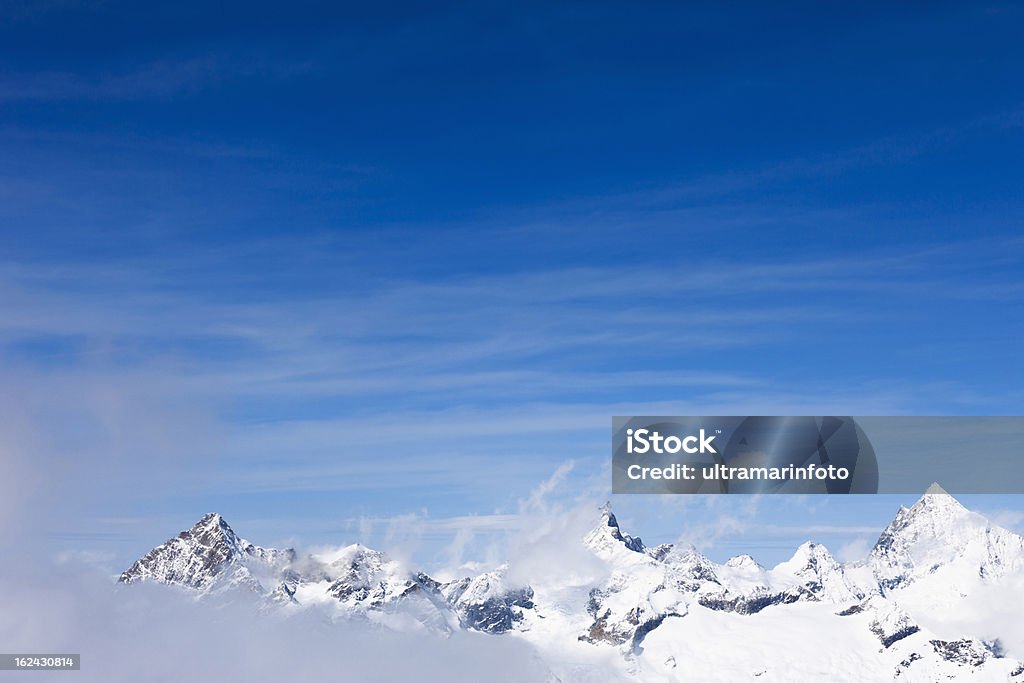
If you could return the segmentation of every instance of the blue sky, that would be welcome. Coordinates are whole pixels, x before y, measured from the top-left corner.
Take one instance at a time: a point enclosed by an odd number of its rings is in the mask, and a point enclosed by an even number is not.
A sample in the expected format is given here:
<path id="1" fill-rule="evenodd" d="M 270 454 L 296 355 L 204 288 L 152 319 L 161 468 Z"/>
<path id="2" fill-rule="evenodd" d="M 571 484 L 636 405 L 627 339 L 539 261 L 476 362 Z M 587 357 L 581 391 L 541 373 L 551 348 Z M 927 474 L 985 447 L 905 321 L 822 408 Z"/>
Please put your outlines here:
<path id="1" fill-rule="evenodd" d="M 178 4 L 160 9 L 125 2 L 5 3 L 0 22 L 0 373 L 10 527 L 35 527 L 61 547 L 93 549 L 122 563 L 209 510 L 219 510 L 246 535 L 265 542 L 366 542 L 403 547 L 431 562 L 460 552 L 453 539 L 515 530 L 540 491 L 564 504 L 609 498 L 608 431 L 612 414 L 1020 414 L 1024 138 L 1024 7 L 1010 3 L 932 3 L 927 6 L 730 5 L 492 4 L 475 8 L 325 5 Z M 811 533 L 832 546 L 863 545 L 903 499 L 686 501 L 615 499 L 622 520 L 658 542 L 690 530 L 717 554 L 744 547 L 775 561 Z M 1017 499 L 976 501 L 1019 529 Z"/>

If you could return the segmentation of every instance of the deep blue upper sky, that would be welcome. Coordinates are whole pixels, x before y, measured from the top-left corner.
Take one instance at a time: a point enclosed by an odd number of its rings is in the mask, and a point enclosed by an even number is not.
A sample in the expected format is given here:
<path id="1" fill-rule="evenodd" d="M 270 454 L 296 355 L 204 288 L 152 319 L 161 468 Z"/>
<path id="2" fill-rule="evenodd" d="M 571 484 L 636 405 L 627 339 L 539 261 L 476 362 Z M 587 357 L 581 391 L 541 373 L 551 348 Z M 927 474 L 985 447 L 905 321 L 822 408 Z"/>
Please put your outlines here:
<path id="1" fill-rule="evenodd" d="M 301 522 L 325 538 L 342 523 L 412 514 L 437 518 L 511 511 L 563 461 L 576 461 L 569 479 L 577 489 L 605 486 L 608 415 L 649 413 L 1020 413 L 1024 188 L 1024 8 L 1018 3 L 851 3 L 481 4 L 458 7 L 383 4 L 129 3 L 60 0 L 0 5 L 0 363 L 4 408 L 18 419 L 12 447 L 82 483 L 50 522 L 69 538 L 100 527 L 134 553 L 140 540 L 214 508 L 272 537 Z M 635 501 L 622 501 L 629 515 L 677 528 Z M 369 424 L 386 436 L 382 444 L 368 437 Z"/>
<path id="2" fill-rule="evenodd" d="M 71 243 L 99 250 L 148 249 L 168 235 L 219 242 L 270 234 L 373 229 L 383 224 L 510 222 L 509 214 L 551 219 L 563 213 L 579 220 L 594 209 L 589 200 L 664 189 L 659 209 L 737 201 L 771 215 L 785 207 L 859 211 L 868 214 L 840 238 L 825 225 L 715 226 L 715 239 L 701 240 L 701 252 L 731 257 L 741 244 L 762 253 L 780 254 L 931 240 L 944 235 L 1010 233 L 1019 210 L 1021 97 L 1024 67 L 1019 38 L 1024 8 L 1014 3 L 930 3 L 895 7 L 890 3 L 722 4 L 669 3 L 639 9 L 615 3 L 486 3 L 472 9 L 348 3 L 261 5 L 257 4 L 69 2 L 6 3 L 0 41 L 4 176 L 18 178 L 22 190 L 4 202 L 5 246 L 32 250 Z M 578 255 L 583 262 L 648 261 L 643 233 Z M 524 254 L 494 255 L 481 248 L 438 264 L 444 271 L 521 267 Z M 551 255 L 532 253 L 539 263 L 564 262 L 577 246 L 574 240 Z M 682 247 L 677 224 L 654 233 Z M 117 236 L 115 246 L 96 238 L 95 231 Z"/>

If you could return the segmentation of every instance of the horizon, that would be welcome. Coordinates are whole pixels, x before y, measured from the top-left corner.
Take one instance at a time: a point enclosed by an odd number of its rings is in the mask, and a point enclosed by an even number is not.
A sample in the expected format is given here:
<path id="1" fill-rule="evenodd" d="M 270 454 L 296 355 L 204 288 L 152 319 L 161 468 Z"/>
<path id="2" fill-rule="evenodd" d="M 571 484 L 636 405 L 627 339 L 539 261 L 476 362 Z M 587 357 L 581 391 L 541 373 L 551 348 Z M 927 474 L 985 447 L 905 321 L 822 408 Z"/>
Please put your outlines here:
<path id="1" fill-rule="evenodd" d="M 594 529 L 602 527 L 606 511 L 615 517 L 618 528 L 635 539 L 642 539 L 645 547 L 652 548 L 665 543 L 690 546 L 717 564 L 723 564 L 736 557 L 749 556 L 765 568 L 772 568 L 792 558 L 799 548 L 808 543 L 824 547 L 842 564 L 855 564 L 867 558 L 874 543 L 836 548 L 811 536 L 788 550 L 781 543 L 774 546 L 778 554 L 772 554 L 773 560 L 767 561 L 753 552 L 743 550 L 745 543 L 737 538 L 723 539 L 725 543 L 706 552 L 697 543 L 680 541 L 678 537 L 672 540 L 657 539 L 653 541 L 641 530 L 623 523 L 610 500 L 604 504 L 593 506 Z M 911 508 L 933 494 L 948 496 L 970 512 L 984 517 L 992 526 L 1004 528 L 1021 536 L 1023 514 L 1005 516 L 1011 510 L 986 508 L 978 509 L 962 500 L 991 502 L 993 498 L 1008 498 L 989 494 L 956 495 L 946 492 L 939 482 L 934 482 L 909 505 L 899 503 L 887 521 L 877 529 L 875 541 L 902 510 Z M 241 539 L 261 547 L 287 549 L 313 556 L 329 555 L 344 548 L 359 546 L 390 553 L 387 549 L 370 546 L 358 540 L 337 545 L 325 544 L 303 544 L 301 538 L 293 537 L 298 542 L 293 545 L 277 546 L 253 539 L 251 535 L 242 533 L 219 512 L 211 511 L 200 516 L 197 521 L 176 531 L 165 540 L 173 539 L 178 532 L 194 528 L 210 516 L 217 516 Z M 429 567 L 416 566 L 416 558 L 405 555 L 399 551 L 395 558 L 410 566 L 448 577 L 466 576 L 481 571 L 490 571 L 507 563 L 512 557 L 491 557 L 489 562 L 470 559 L 457 566 L 434 563 Z M 483 542 L 502 547 L 510 547 L 509 536 L 524 535 L 524 528 L 542 516 L 539 512 L 533 510 L 519 529 L 498 538 L 482 537 Z M 819 521 L 807 528 L 808 533 L 818 533 L 834 537 L 838 531 Z M 588 506 L 580 505 L 574 510 L 560 510 L 557 514 L 586 515 Z M 872 494 L 883 497 L 888 502 L 898 499 L 908 500 L 908 494 Z M 738 496 L 747 506 L 752 498 L 764 499 L 773 497 L 754 494 L 742 494 Z M 870 537 L 869 527 L 862 525 L 862 537 Z M 758 533 L 755 529 L 736 535 L 741 537 Z M 151 548 L 147 548 L 134 559 L 138 559 Z M 583 543 L 583 534 L 578 534 L 579 542 Z M 164 541 L 154 542 L 153 548 Z"/>

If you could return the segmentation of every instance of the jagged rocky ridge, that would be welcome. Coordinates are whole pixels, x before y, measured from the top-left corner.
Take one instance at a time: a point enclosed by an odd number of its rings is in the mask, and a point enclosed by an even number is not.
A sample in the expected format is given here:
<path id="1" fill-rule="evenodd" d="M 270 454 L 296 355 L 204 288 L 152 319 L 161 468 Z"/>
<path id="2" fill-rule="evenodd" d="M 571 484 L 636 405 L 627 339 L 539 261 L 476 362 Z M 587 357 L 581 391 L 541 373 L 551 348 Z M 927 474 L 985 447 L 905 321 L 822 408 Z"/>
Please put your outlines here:
<path id="1" fill-rule="evenodd" d="M 131 583 L 147 579 L 207 591 L 215 587 L 244 586 L 261 593 L 264 589 L 259 577 L 282 572 L 296 559 L 295 551 L 262 548 L 240 538 L 218 513 L 205 514 L 193 527 L 153 549 L 137 561 L 120 576 L 120 583 Z"/>
<path id="2" fill-rule="evenodd" d="M 151 550 L 120 575 L 119 583 L 130 584 L 145 580 L 192 589 L 199 597 L 239 588 L 257 593 L 269 602 L 294 605 L 331 601 L 349 616 L 364 616 L 400 610 L 414 615 L 420 624 L 442 631 L 457 627 L 493 633 L 506 632 L 522 619 L 522 611 L 533 607 L 530 587 L 504 588 L 501 570 L 447 582 L 439 582 L 423 573 L 412 573 L 377 550 L 357 544 L 342 549 L 333 557 L 298 556 L 294 549 L 265 549 L 240 538 L 219 514 L 209 512 L 192 527 Z"/>
<path id="3" fill-rule="evenodd" d="M 692 547 L 665 545 L 647 547 L 640 538 L 625 533 L 607 505 L 600 510 L 597 526 L 581 540 L 608 568 L 606 578 L 592 586 L 577 609 L 580 616 L 564 637 L 595 647 L 618 647 L 627 658 L 642 654 L 645 640 L 659 629 L 698 610 L 747 616 L 798 604 L 830 606 L 834 618 L 863 624 L 864 633 L 875 639 L 880 652 L 896 658 L 892 675 L 900 680 L 926 680 L 971 671 L 1024 672 L 1022 665 L 1004 657 L 1001 645 L 964 635 L 958 639 L 939 638 L 918 623 L 901 605 L 903 592 L 918 584 L 938 593 L 954 585 L 963 591 L 964 575 L 981 584 L 995 584 L 1008 575 L 1024 572 L 1024 539 L 969 511 L 939 488 L 933 487 L 910 509 L 902 506 L 863 562 L 839 563 L 824 546 L 809 541 L 799 547 L 791 559 L 767 570 L 746 554 L 717 565 Z M 264 549 L 240 538 L 218 514 L 207 514 L 189 530 L 151 550 L 121 575 L 123 584 L 146 580 L 186 587 L 200 596 L 241 587 L 286 610 L 314 604 L 328 604 L 345 617 L 359 617 L 394 626 L 388 617 L 399 614 L 428 630 L 444 632 L 460 629 L 529 636 L 532 629 L 565 610 L 543 603 L 529 586 L 509 583 L 505 567 L 443 583 L 421 572 L 413 572 L 378 551 L 357 544 L 328 557 L 300 556 L 293 550 Z"/>

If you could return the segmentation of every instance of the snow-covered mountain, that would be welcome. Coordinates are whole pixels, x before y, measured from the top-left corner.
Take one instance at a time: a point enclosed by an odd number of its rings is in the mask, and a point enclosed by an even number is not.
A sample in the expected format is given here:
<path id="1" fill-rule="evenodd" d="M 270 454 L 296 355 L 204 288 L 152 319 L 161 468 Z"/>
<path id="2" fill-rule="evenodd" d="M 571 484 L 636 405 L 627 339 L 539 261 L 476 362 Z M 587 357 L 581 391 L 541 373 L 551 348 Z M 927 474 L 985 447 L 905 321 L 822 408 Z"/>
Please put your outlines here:
<path id="1" fill-rule="evenodd" d="M 1024 538 L 1009 531 L 993 525 L 983 517 L 966 509 L 937 485 L 933 485 L 912 508 L 901 507 L 895 518 L 882 533 L 867 561 L 873 577 L 877 579 L 883 592 L 925 580 L 937 587 L 971 579 L 994 580 L 1024 569 Z M 967 577 L 956 574 L 967 569 L 971 570 Z"/>
<path id="2" fill-rule="evenodd" d="M 587 663 L 617 661 L 612 671 L 619 678 L 649 680 L 876 680 L 931 681 L 969 677 L 973 680 L 1024 681 L 1023 652 L 1009 652 L 988 627 L 985 634 L 959 632 L 935 616 L 959 614 L 976 594 L 1005 590 L 1005 599 L 1020 602 L 1016 581 L 1024 579 L 1024 538 L 988 522 L 934 485 L 913 507 L 900 509 L 863 562 L 841 564 L 820 543 L 804 542 L 789 560 L 767 569 L 745 554 L 718 565 L 692 547 L 646 546 L 640 538 L 623 532 L 608 505 L 599 510 L 594 528 L 579 541 L 604 570 L 585 586 L 528 585 L 510 580 L 507 566 L 442 583 L 372 549 L 356 544 L 329 554 L 299 555 L 294 551 L 262 548 L 240 538 L 219 515 L 207 514 L 195 526 L 150 551 L 121 575 L 120 582 L 155 581 L 182 587 L 199 597 L 235 589 L 257 594 L 272 610 L 325 609 L 333 619 L 365 619 L 391 628 L 447 634 L 459 628 L 531 641 L 550 665 L 556 681 L 583 678 Z"/>
<path id="3" fill-rule="evenodd" d="M 284 571 L 295 559 L 295 551 L 291 549 L 282 550 L 262 548 L 238 537 L 219 514 L 210 513 L 205 515 L 190 529 L 156 547 L 137 561 L 120 576 L 120 583 L 131 583 L 143 580 L 151 580 L 206 591 L 229 587 L 244 586 L 261 594 L 265 590 L 261 580 Z"/>
<path id="4" fill-rule="evenodd" d="M 413 572 L 379 551 L 356 544 L 325 554 L 300 556 L 292 549 L 263 548 L 240 538 L 219 514 L 209 512 L 192 527 L 151 550 L 120 575 L 119 582 L 129 584 L 146 580 L 190 589 L 197 598 L 241 588 L 282 606 L 330 606 L 332 618 L 361 617 L 397 628 L 407 628 L 411 624 L 443 632 L 460 627 L 494 634 L 510 630 L 522 617 L 522 610 L 532 608 L 530 587 L 505 588 L 501 570 L 441 583 L 423 573 Z"/>

